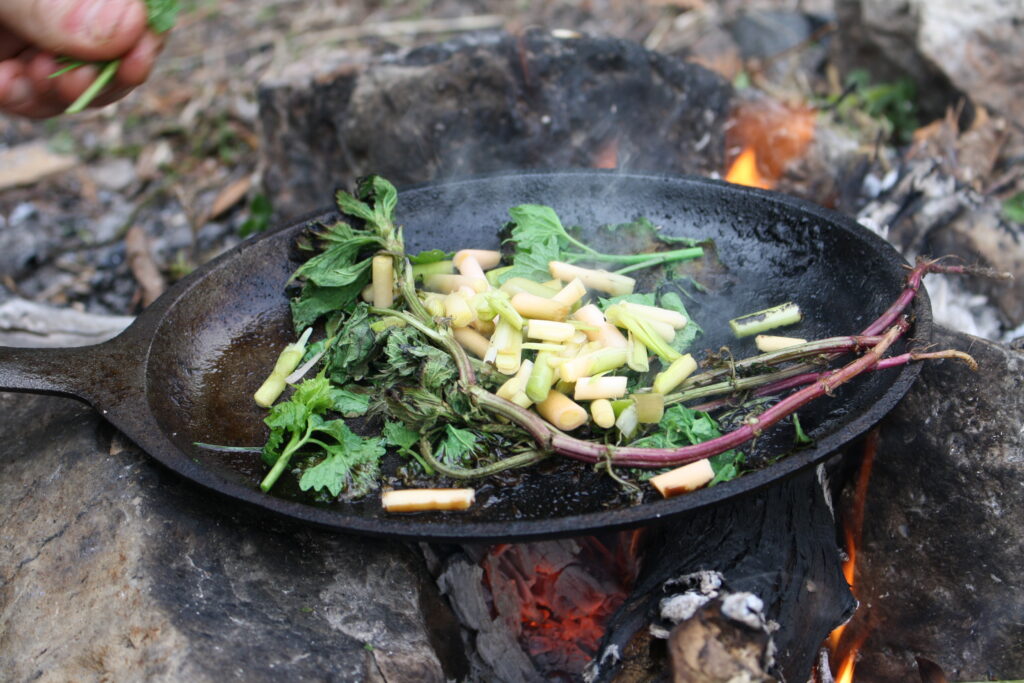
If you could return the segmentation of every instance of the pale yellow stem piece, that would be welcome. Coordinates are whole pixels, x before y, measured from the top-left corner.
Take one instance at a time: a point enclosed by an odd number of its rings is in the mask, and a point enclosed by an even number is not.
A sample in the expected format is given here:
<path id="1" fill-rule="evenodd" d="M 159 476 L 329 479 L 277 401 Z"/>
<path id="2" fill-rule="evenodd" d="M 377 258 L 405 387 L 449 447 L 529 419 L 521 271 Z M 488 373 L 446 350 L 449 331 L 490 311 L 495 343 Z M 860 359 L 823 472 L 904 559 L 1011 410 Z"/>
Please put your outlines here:
<path id="1" fill-rule="evenodd" d="M 490 285 L 486 278 L 484 271 L 476 258 L 470 255 L 463 258 L 455 264 L 461 275 L 465 276 L 475 283 L 479 283 L 479 281 L 483 281 L 483 285 L 474 284 L 474 287 L 482 286 L 484 291 L 490 289 Z"/>
<path id="2" fill-rule="evenodd" d="M 585 409 L 564 394 L 552 389 L 544 400 L 536 404 L 536 408 L 539 414 L 557 428 L 567 432 L 577 428 L 586 422 L 589 416 Z"/>
<path id="3" fill-rule="evenodd" d="M 436 510 L 464 510 L 469 508 L 475 500 L 475 490 L 470 487 L 460 489 L 417 489 L 395 490 L 384 492 L 381 498 L 384 509 L 389 512 L 410 512 Z"/>
<path id="4" fill-rule="evenodd" d="M 477 318 L 475 310 L 470 306 L 466 298 L 460 294 L 455 292 L 445 296 L 445 315 L 451 319 L 451 323 L 453 327 L 458 328 L 467 326 Z"/>
<path id="5" fill-rule="evenodd" d="M 564 321 L 568 314 L 569 306 L 561 303 L 525 292 L 520 292 L 511 297 L 511 304 L 523 317 L 558 321 Z"/>
<path id="6" fill-rule="evenodd" d="M 666 499 L 679 494 L 690 492 L 707 485 L 714 477 L 714 471 L 707 460 L 701 460 L 653 477 L 649 481 Z"/>
<path id="7" fill-rule="evenodd" d="M 371 280 L 373 287 L 373 305 L 378 308 L 390 308 L 394 302 L 393 260 L 392 256 L 385 254 L 380 254 L 373 257 L 371 266 L 372 276 Z"/>
<path id="8" fill-rule="evenodd" d="M 555 342 L 564 342 L 572 338 L 576 334 L 576 330 L 570 323 L 551 321 L 552 320 L 529 319 L 526 322 L 526 335 L 528 338 Z"/>
<path id="9" fill-rule="evenodd" d="M 596 399 L 590 405 L 590 410 L 592 418 L 595 424 L 603 428 L 611 428 L 615 423 L 615 416 L 613 408 L 609 400 L 605 399 Z"/>
<path id="10" fill-rule="evenodd" d="M 780 336 L 766 335 L 756 335 L 755 340 L 756 348 L 763 353 L 768 353 L 807 343 L 807 339 Z"/>
<path id="11" fill-rule="evenodd" d="M 697 369 L 697 364 L 691 354 L 685 354 L 672 362 L 670 366 L 662 372 L 657 374 L 653 383 L 653 392 L 665 395 L 669 393 L 677 387 Z"/>
<path id="12" fill-rule="evenodd" d="M 636 283 L 634 279 L 624 275 L 620 275 L 602 270 L 590 269 L 552 260 L 549 264 L 549 270 L 553 277 L 563 281 L 569 282 L 575 279 L 580 279 L 587 289 L 594 289 L 608 293 L 614 296 L 632 294 Z"/>
<path id="13" fill-rule="evenodd" d="M 659 307 L 627 302 L 619 304 L 629 311 L 635 313 L 637 316 L 648 320 L 657 321 L 670 325 L 675 329 L 682 329 L 688 322 L 686 317 L 679 312 Z"/>
<path id="14" fill-rule="evenodd" d="M 599 308 L 593 304 L 587 304 L 571 314 L 573 318 L 588 325 L 588 329 L 582 330 L 589 340 L 601 342 L 605 347 L 626 349 L 627 345 L 627 339 L 615 326 L 608 322 Z"/>
<path id="15" fill-rule="evenodd" d="M 574 397 L 575 401 L 602 399 L 616 399 L 625 396 L 627 389 L 627 376 L 603 376 L 601 377 L 580 377 L 575 384 Z"/>
<path id="16" fill-rule="evenodd" d="M 521 292 L 525 292 L 548 299 L 552 298 L 559 290 L 544 285 L 522 277 L 513 277 L 505 281 L 498 289 L 512 296 Z"/>
<path id="17" fill-rule="evenodd" d="M 525 389 L 526 383 L 533 369 L 533 361 L 528 359 L 522 361 L 520 367 L 514 376 L 511 377 L 497 390 L 496 395 L 507 400 L 512 400 L 517 393 L 522 393 Z"/>
<path id="18" fill-rule="evenodd" d="M 452 260 L 455 265 L 458 269 L 463 259 L 470 258 L 475 259 L 480 267 L 484 270 L 489 270 L 497 266 L 501 260 L 501 252 L 494 250 L 468 249 L 464 249 L 456 252 Z"/>
<path id="19" fill-rule="evenodd" d="M 374 287 L 372 283 L 368 283 L 361 291 L 360 294 L 360 298 L 365 302 L 371 304 L 373 303 L 373 299 Z"/>
<path id="20" fill-rule="evenodd" d="M 474 330 L 467 327 L 453 329 L 454 338 L 468 351 L 472 353 L 482 360 L 486 354 L 489 346 L 489 340 L 485 337 Z"/>
<path id="21" fill-rule="evenodd" d="M 431 291 L 443 293 L 450 293 L 464 286 L 469 287 L 476 292 L 484 292 L 488 286 L 485 279 L 482 284 L 478 281 L 460 274 L 433 274 L 424 276 L 424 288 Z"/>
<path id="22" fill-rule="evenodd" d="M 585 286 L 579 278 L 575 278 L 567 284 L 558 292 L 552 298 L 571 307 L 585 296 L 587 291 Z"/>

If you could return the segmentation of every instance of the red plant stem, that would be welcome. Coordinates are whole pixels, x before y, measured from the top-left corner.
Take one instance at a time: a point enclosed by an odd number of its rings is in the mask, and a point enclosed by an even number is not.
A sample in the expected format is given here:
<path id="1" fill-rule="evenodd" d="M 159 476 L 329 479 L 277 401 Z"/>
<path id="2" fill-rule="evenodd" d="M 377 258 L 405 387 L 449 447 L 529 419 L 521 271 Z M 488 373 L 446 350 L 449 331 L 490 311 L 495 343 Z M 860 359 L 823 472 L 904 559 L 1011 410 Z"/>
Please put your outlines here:
<path id="1" fill-rule="evenodd" d="M 958 359 L 967 363 L 973 370 L 977 370 L 977 364 L 972 357 L 963 352 L 955 350 L 946 350 L 935 352 L 910 352 L 899 355 L 881 359 L 875 366 L 868 370 L 872 372 L 901 366 L 910 362 L 922 360 Z M 804 373 L 767 384 L 751 392 L 753 396 L 767 396 L 800 386 L 806 385 L 825 377 L 830 371 Z M 725 398 L 690 406 L 691 410 L 707 412 L 733 404 L 730 399 Z"/>
<path id="2" fill-rule="evenodd" d="M 838 386 L 876 365 L 886 351 L 903 333 L 903 326 L 895 325 L 884 334 L 881 341 L 863 355 L 841 368 L 830 372 L 810 385 L 783 399 L 758 416 L 756 420 L 722 436 L 702 443 L 673 449 L 622 447 L 612 447 L 580 440 L 559 432 L 551 435 L 550 448 L 569 457 L 590 463 L 610 460 L 613 465 L 622 466 L 654 468 L 684 465 L 724 452 L 758 436 L 766 429 L 772 426 L 816 398 L 832 393 Z"/>
<path id="3" fill-rule="evenodd" d="M 863 335 L 877 335 L 890 326 L 899 318 L 915 297 L 922 283 L 924 276 L 930 273 L 959 274 L 973 274 L 1000 279 L 1007 279 L 1010 275 L 963 265 L 946 265 L 937 260 L 918 258 L 917 263 L 908 276 L 905 288 L 893 304 L 862 332 Z"/>

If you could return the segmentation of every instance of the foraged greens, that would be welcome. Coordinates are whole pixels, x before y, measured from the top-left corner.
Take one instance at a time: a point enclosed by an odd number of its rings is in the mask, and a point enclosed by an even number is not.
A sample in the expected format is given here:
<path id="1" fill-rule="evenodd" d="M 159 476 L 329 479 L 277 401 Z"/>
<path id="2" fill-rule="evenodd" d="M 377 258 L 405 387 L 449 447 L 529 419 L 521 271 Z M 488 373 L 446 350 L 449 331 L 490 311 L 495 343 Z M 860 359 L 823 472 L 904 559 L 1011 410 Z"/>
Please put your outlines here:
<path id="1" fill-rule="evenodd" d="M 478 479 L 558 454 L 600 466 L 628 486 L 624 478 L 647 479 L 633 468 L 659 470 L 704 461 L 699 477 L 687 472 L 682 490 L 732 479 L 740 474 L 744 456 L 734 449 L 811 402 L 862 372 L 931 357 L 966 357 L 958 352 L 912 353 L 883 360 L 887 348 L 910 327 L 902 317 L 926 273 L 958 270 L 929 260 L 917 264 L 899 300 L 860 335 L 802 343 L 740 361 L 706 361 L 710 368 L 697 374 L 698 362 L 686 351 L 699 332 L 676 292 L 633 293 L 634 281 L 624 273 L 699 257 L 704 250 L 691 241 L 676 249 L 646 220 L 615 227 L 641 236 L 657 248 L 649 253 L 604 254 L 581 242 L 549 206 L 525 205 L 511 208 L 511 266 L 500 267 L 500 253 L 472 250 L 406 255 L 402 233 L 391 217 L 398 200 L 394 186 L 376 175 L 360 181 L 354 193 L 338 192 L 338 206 L 347 219 L 309 230 L 299 245 L 315 254 L 294 273 L 301 290 L 291 303 L 297 335 L 322 322 L 323 333 L 306 350 L 306 361 L 288 380 L 296 389 L 287 400 L 272 406 L 266 422 L 271 431 L 262 456 L 270 470 L 260 486 L 268 492 L 286 471 L 295 471 L 301 489 L 332 497 L 357 498 L 378 487 L 382 456 L 389 451 L 403 457 L 405 481 Z M 724 435 L 710 414 L 681 404 L 702 397 L 787 391 L 802 386 Z M 272 380 L 296 367 L 295 344 L 283 351 Z M 838 369 L 821 371 L 821 363 L 850 351 L 862 354 Z M 359 436 L 344 420 L 361 416 L 371 436 Z M 581 267 L 581 263 L 622 266 L 616 273 Z"/>
<path id="2" fill-rule="evenodd" d="M 71 114 L 80 112 L 87 108 L 98 95 L 112 82 L 116 75 L 121 63 L 119 59 L 95 65 L 100 69 L 98 76 L 90 86 L 66 109 L 65 113 Z M 180 7 L 178 0 L 145 0 L 147 15 L 147 24 L 150 30 L 157 34 L 161 34 L 171 30 L 175 25 Z M 63 60 L 65 64 L 62 68 L 50 75 L 51 79 L 88 64 L 79 60 Z"/>

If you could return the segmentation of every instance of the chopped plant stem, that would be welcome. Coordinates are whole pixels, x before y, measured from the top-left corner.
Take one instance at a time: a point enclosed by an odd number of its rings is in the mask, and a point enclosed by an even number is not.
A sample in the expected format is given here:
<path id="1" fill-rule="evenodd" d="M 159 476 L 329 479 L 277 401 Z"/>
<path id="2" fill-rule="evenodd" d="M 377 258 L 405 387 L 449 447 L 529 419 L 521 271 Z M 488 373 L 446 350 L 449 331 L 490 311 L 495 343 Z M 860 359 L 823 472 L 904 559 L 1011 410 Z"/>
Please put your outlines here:
<path id="1" fill-rule="evenodd" d="M 663 497 L 667 498 L 701 488 L 711 482 L 715 474 L 708 460 L 701 460 L 680 467 L 651 478 L 649 482 L 660 492 Z"/>
<path id="2" fill-rule="evenodd" d="M 501 252 L 494 250 L 468 249 L 464 249 L 456 252 L 452 260 L 455 265 L 459 266 L 463 259 L 470 258 L 474 259 L 483 270 L 489 270 L 498 266 L 501 260 Z"/>
<path id="3" fill-rule="evenodd" d="M 267 408 L 274 404 L 284 391 L 288 383 L 289 375 L 295 371 L 305 354 L 306 345 L 312 333 L 312 328 L 307 328 L 297 341 L 286 346 L 280 354 L 271 373 L 255 393 L 254 400 L 260 407 Z"/>
<path id="4" fill-rule="evenodd" d="M 802 315 L 798 305 L 792 302 L 786 303 L 735 318 L 729 321 L 729 325 L 734 334 L 738 338 L 761 333 L 778 327 L 790 325 L 800 322 Z"/>
<path id="5" fill-rule="evenodd" d="M 552 261 L 548 264 L 552 277 L 564 281 L 580 280 L 587 289 L 595 289 L 609 294 L 613 296 L 620 296 L 630 294 L 634 291 L 635 279 L 618 274 L 602 270 L 589 269 L 557 261 Z"/>
<path id="6" fill-rule="evenodd" d="M 475 468 L 465 468 L 448 465 L 437 460 L 433 453 L 429 439 L 421 438 L 419 442 L 420 446 L 420 453 L 424 460 L 439 472 L 454 479 L 476 479 L 486 477 L 504 471 L 534 464 L 543 461 L 552 454 L 532 450 L 502 459 L 495 463 Z"/>
<path id="7" fill-rule="evenodd" d="M 382 506 L 389 512 L 409 512 L 447 510 L 467 510 L 475 500 L 475 490 L 466 488 L 464 489 L 416 489 L 394 490 L 384 492 L 381 497 Z"/>
<path id="8" fill-rule="evenodd" d="M 765 353 L 781 350 L 808 343 L 806 339 L 798 338 L 758 334 L 755 338 L 755 345 L 758 350 Z"/>
<path id="9" fill-rule="evenodd" d="M 607 429 L 614 426 L 616 417 L 611 402 L 607 399 L 602 398 L 592 401 L 590 405 L 591 416 L 595 424 L 600 427 Z"/>

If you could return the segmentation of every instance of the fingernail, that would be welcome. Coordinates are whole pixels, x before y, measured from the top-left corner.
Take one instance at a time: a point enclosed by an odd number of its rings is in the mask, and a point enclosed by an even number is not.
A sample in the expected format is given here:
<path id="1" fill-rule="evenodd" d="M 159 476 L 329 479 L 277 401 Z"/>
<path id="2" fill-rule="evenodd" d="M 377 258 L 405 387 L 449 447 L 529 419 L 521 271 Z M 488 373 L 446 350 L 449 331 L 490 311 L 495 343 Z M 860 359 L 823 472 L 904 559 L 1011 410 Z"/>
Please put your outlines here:
<path id="1" fill-rule="evenodd" d="M 33 90 L 32 85 L 29 79 L 23 76 L 19 76 L 11 84 L 6 97 L 4 100 L 4 105 L 11 108 L 15 108 L 28 103 L 33 96 Z"/>
<path id="2" fill-rule="evenodd" d="M 133 9 L 134 0 L 91 0 L 84 9 L 82 17 L 85 31 L 90 39 L 98 43 L 105 43 L 112 39 L 121 27 L 129 11 Z"/>

